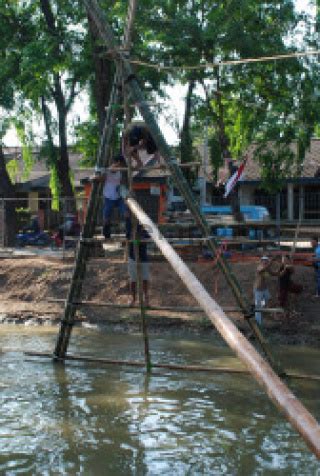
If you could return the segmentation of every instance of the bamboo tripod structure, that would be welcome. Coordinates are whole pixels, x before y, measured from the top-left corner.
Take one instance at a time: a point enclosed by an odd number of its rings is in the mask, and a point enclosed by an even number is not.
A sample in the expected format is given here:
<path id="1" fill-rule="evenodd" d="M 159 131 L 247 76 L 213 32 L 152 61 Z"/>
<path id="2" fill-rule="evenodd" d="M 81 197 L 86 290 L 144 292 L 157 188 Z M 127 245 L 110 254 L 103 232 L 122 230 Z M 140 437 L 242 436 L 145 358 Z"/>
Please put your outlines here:
<path id="1" fill-rule="evenodd" d="M 210 229 L 205 218 L 200 212 L 198 205 L 184 176 L 175 160 L 171 158 L 171 151 L 163 137 L 157 123 L 146 102 L 136 77 L 127 59 L 119 49 L 109 24 L 106 22 L 102 12 L 96 0 L 82 0 L 87 9 L 88 13 L 96 25 L 100 35 L 101 40 L 112 52 L 112 54 L 121 65 L 124 81 L 132 98 L 137 105 L 140 113 L 148 126 L 161 154 L 165 161 L 168 169 L 171 174 L 175 184 L 204 236 L 208 238 L 208 246 L 215 257 L 218 252 L 219 246 L 216 240 L 211 235 Z M 257 339 L 267 359 L 281 376 L 285 374 L 279 363 L 275 359 L 267 343 L 258 326 L 253 318 L 254 315 L 252 307 L 244 295 L 237 280 L 223 256 L 219 256 L 218 265 L 223 273 L 247 321 L 249 326 Z"/>
<path id="2" fill-rule="evenodd" d="M 129 197 L 127 203 L 132 213 L 143 225 L 148 227 L 148 233 L 174 268 L 222 336 L 248 368 L 256 380 L 266 389 L 268 394 L 302 436 L 315 454 L 320 458 L 320 429 L 316 421 L 295 397 L 253 347 L 229 320 L 218 305 L 206 292 L 202 286 L 170 246 L 133 198 Z M 161 154 L 164 159 L 178 189 L 205 237 L 210 237 L 210 230 L 194 199 L 188 184 L 177 164 L 171 157 L 170 151 L 145 101 L 136 78 L 127 59 L 118 49 L 112 31 L 104 18 L 96 0 L 83 0 L 90 16 L 96 25 L 102 41 L 115 55 L 118 66 L 110 102 L 111 106 L 118 96 L 117 84 L 120 69 L 124 77 L 124 81 L 151 132 Z M 83 235 L 78 247 L 75 266 L 54 354 L 56 360 L 65 360 L 72 328 L 75 320 L 76 307 L 74 303 L 79 301 L 86 269 L 86 263 L 89 253 L 89 243 L 85 239 L 92 238 L 96 219 L 101 189 L 101 185 L 93 184 Z M 252 318 L 252 309 L 241 291 L 238 281 L 229 268 L 222 254 L 218 262 L 240 306 L 268 359 L 279 373 L 283 372 L 275 361 L 264 338 Z M 114 117 L 112 106 L 108 111 L 98 159 L 98 166 L 104 165 L 105 158 L 109 156 Z M 215 256 L 218 250 L 218 243 L 211 236 L 208 240 L 209 247 Z M 143 297 L 140 302 L 143 312 Z"/>

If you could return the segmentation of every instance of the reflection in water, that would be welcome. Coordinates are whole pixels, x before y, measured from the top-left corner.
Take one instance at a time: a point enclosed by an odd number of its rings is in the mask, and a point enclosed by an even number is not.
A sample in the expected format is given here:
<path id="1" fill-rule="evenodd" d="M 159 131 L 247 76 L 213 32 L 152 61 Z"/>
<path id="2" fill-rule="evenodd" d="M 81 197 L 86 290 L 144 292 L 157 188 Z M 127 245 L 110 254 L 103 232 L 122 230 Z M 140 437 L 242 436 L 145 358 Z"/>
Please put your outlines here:
<path id="1" fill-rule="evenodd" d="M 316 474 L 320 466 L 300 438 L 272 405 L 262 391 L 248 376 L 186 373 L 172 373 L 156 370 L 149 377 L 141 370 L 72 363 L 66 366 L 36 359 L 24 359 L 20 352 L 1 354 L 0 403 L 0 474 L 80 474 L 144 475 L 227 474 L 247 475 L 273 473 L 305 475 Z M 215 364 L 230 366 L 240 365 L 225 347 L 214 346 L 208 341 L 152 337 L 151 347 L 153 360 L 160 362 Z M 143 347 L 141 337 L 136 335 L 124 336 L 108 335 L 86 330 L 75 330 L 72 341 L 72 352 L 130 359 L 143 358 Z M 1 326 L 0 331 L 0 349 L 8 347 L 23 350 L 48 350 L 54 347 L 56 329 Z M 318 372 L 319 352 L 311 349 L 283 349 L 282 360 L 287 364 L 294 362 L 297 369 L 312 373 Z M 296 394 L 319 419 L 319 382 L 295 381 L 289 383 Z"/>

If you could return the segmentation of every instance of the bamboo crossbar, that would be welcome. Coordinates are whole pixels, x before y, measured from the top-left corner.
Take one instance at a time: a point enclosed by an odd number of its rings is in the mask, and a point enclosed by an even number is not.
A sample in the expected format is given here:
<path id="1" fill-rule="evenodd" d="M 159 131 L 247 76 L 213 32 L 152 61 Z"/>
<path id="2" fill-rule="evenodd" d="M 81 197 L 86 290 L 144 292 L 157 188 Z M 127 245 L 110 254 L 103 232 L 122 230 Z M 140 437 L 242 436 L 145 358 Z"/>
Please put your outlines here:
<path id="1" fill-rule="evenodd" d="M 138 167 L 132 167 L 132 171 L 135 172 L 145 171 L 158 170 L 163 170 L 167 172 L 167 169 L 165 165 L 144 165 L 146 166 Z M 178 163 L 177 161 L 177 166 L 180 168 L 189 168 L 196 167 L 201 165 L 201 162 L 194 162 Z M 128 171 L 129 167 L 114 167 L 108 166 L 110 167 L 106 167 L 101 170 L 102 174 L 105 172 L 110 171 L 110 170 L 124 172 Z M 72 170 L 86 171 L 90 171 L 94 172 L 96 170 L 93 168 L 86 168 L 82 169 L 74 169 Z"/>
<path id="2" fill-rule="evenodd" d="M 184 237 L 170 237 L 166 238 L 168 242 L 178 245 L 191 245 L 195 243 L 200 243 L 200 244 L 208 242 L 213 238 L 215 238 L 218 244 L 232 245 L 243 244 L 271 244 L 276 243 L 277 239 L 251 239 L 243 237 L 229 239 L 218 238 L 214 235 L 206 237 L 192 237 L 188 238 Z M 101 243 L 127 243 L 134 242 L 134 240 L 129 240 L 124 237 L 112 237 L 106 241 L 102 235 L 91 238 L 80 238 L 81 241 L 85 243 L 93 243 L 97 242 Z M 294 239 L 284 238 L 279 240 L 282 243 L 288 243 L 290 246 Z M 153 240 L 149 239 L 138 240 L 141 243 L 153 243 Z M 309 240 L 300 239 L 299 241 L 304 242 Z M 79 238 L 75 238 L 75 241 L 80 239 Z M 277 246 L 278 249 L 278 243 Z"/>
<path id="3" fill-rule="evenodd" d="M 152 363 L 152 368 L 166 369 L 176 371 L 180 370 L 185 371 L 220 373 L 226 373 L 247 374 L 251 373 L 246 369 L 242 368 L 222 367 L 211 367 L 199 365 L 191 365 L 156 363 Z M 66 354 L 64 357 L 57 360 L 66 361 L 64 360 L 96 363 L 100 363 L 110 365 L 131 366 L 145 368 L 145 362 L 139 361 L 125 360 L 102 358 L 93 356 L 89 356 Z M 288 371 L 286 374 L 289 378 L 320 381 L 320 375 L 308 374 L 302 374 L 295 372 Z M 52 353 L 45 352 L 23 351 L 24 355 L 35 357 L 49 358 L 53 357 Z M 13 352 L 17 350 L 9 350 Z"/>
<path id="4" fill-rule="evenodd" d="M 128 304 L 118 303 L 111 303 L 107 302 L 95 301 L 82 300 L 80 301 L 74 301 L 73 305 L 77 306 L 100 307 L 104 307 L 126 309 L 140 309 L 140 306 L 136 305 L 132 306 Z M 205 313 L 201 307 L 177 306 L 154 306 L 146 306 L 146 310 L 151 311 L 170 311 L 177 312 L 200 313 Z M 269 313 L 283 313 L 285 309 L 281 308 L 256 308 L 253 310 L 257 311 Z M 241 312 L 241 307 L 223 307 L 224 312 Z M 47 302 L 61 303 L 65 303 L 67 301 L 65 299 L 51 298 Z"/>

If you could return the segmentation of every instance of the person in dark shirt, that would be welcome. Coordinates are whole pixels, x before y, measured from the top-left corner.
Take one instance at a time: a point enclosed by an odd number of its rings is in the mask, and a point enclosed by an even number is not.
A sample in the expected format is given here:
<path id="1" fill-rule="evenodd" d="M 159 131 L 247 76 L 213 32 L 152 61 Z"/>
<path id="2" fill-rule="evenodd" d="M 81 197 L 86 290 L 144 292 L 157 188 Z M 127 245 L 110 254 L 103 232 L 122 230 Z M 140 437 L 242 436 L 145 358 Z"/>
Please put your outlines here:
<path id="1" fill-rule="evenodd" d="M 292 277 L 294 273 L 294 269 L 291 258 L 287 255 L 284 255 L 279 269 L 279 303 L 281 307 L 285 308 L 287 304 L 288 300 L 289 293 L 300 294 L 302 291 L 302 287 L 300 284 L 293 282 Z"/>
<path id="2" fill-rule="evenodd" d="M 161 163 L 161 158 L 156 144 L 149 129 L 144 122 L 138 121 L 134 121 L 124 130 L 122 138 L 122 153 L 128 162 L 130 161 L 134 169 L 133 176 L 136 177 L 139 173 L 139 169 L 148 166 L 154 166 Z"/>
<path id="3" fill-rule="evenodd" d="M 144 240 L 148 239 L 148 234 L 140 224 L 137 225 L 136 239 L 138 242 L 138 250 L 142 276 L 142 284 L 145 306 L 149 306 L 149 266 L 147 248 L 147 244 Z M 137 263 L 135 255 L 135 244 L 131 241 L 129 242 L 128 262 L 128 271 L 130 283 L 131 299 L 130 305 L 133 306 L 136 304 L 137 285 Z M 132 221 L 127 219 L 127 231 L 126 236 L 128 241 L 133 239 Z"/>

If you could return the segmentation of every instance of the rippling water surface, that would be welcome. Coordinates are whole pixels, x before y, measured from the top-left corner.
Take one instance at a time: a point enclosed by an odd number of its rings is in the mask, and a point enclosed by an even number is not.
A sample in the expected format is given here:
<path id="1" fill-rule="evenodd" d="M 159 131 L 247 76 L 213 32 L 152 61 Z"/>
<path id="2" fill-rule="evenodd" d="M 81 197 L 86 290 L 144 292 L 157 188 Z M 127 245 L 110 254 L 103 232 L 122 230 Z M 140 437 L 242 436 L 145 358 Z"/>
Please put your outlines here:
<path id="1" fill-rule="evenodd" d="M 0 349 L 12 349 L 0 355 L 1 368 L 0 387 L 0 474 L 11 475 L 21 474 L 112 475 L 263 475 L 267 474 L 296 475 L 320 475 L 320 465 L 297 434 L 267 399 L 263 391 L 246 375 L 171 372 L 154 370 L 151 377 L 147 377 L 141 369 L 108 367 L 94 364 L 70 363 L 65 366 L 37 358 L 25 358 L 21 350 L 53 351 L 57 328 L 0 326 Z M 226 347 L 192 337 L 151 337 L 152 358 L 156 361 L 194 364 L 240 366 Z M 142 358 L 142 341 L 139 335 L 111 335 L 87 329 L 76 329 L 73 334 L 70 352 L 129 359 Z M 286 365 L 304 372 L 319 373 L 319 351 L 305 348 L 281 349 L 281 358 Z M 291 381 L 290 386 L 307 407 L 320 420 L 320 382 L 304 381 Z"/>

